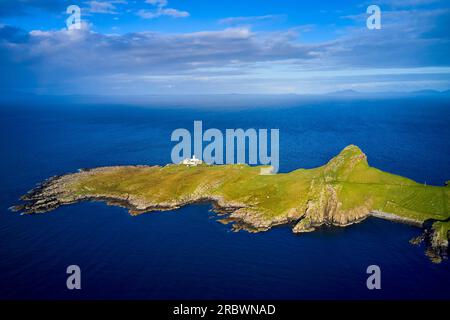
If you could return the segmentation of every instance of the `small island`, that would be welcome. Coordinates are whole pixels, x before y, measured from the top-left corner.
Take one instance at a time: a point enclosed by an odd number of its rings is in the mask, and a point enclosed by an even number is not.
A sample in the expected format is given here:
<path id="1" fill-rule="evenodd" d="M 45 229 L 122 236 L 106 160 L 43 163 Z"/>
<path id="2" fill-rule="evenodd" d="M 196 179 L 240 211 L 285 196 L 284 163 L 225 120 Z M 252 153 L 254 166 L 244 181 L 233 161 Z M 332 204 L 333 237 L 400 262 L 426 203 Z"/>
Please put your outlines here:
<path id="1" fill-rule="evenodd" d="M 447 256 L 450 225 L 450 186 L 443 187 L 424 185 L 403 177 L 385 172 L 369 166 L 366 155 L 356 146 L 349 145 L 322 167 L 310 169 L 299 169 L 288 173 L 276 174 L 263 174 L 268 167 L 243 165 L 171 164 L 164 166 L 119 166 L 84 169 L 78 172 L 50 178 L 22 197 L 24 203 L 12 208 L 25 214 L 48 212 L 61 206 L 82 201 L 104 201 L 109 204 L 127 208 L 132 215 L 155 211 L 173 210 L 189 204 L 207 201 L 213 203 L 215 211 L 221 216 L 220 222 L 232 224 L 233 229 L 254 232 L 266 231 L 278 225 L 291 225 L 294 233 L 311 232 L 323 225 L 343 227 L 360 222 L 371 216 L 410 224 L 424 229 L 423 235 L 411 241 L 412 243 L 427 242 L 427 255 L 436 263 Z"/>

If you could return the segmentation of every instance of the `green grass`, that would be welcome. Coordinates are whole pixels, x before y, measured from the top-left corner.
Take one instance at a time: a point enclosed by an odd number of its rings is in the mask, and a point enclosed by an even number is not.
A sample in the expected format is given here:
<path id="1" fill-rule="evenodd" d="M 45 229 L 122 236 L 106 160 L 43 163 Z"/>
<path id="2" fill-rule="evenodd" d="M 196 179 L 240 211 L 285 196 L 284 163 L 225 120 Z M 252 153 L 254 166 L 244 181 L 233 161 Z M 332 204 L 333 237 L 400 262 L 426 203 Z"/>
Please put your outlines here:
<path id="1" fill-rule="evenodd" d="M 67 186 L 69 191 L 78 195 L 133 195 L 155 204 L 186 199 L 217 196 L 227 201 L 247 204 L 251 210 L 265 218 L 284 216 L 291 210 L 305 211 L 308 201 L 318 199 L 321 191 L 328 186 L 332 186 L 336 191 L 343 213 L 370 202 L 372 210 L 379 210 L 422 221 L 429 219 L 445 219 L 449 217 L 450 187 L 425 186 L 409 179 L 370 167 L 364 154 L 357 146 L 349 146 L 322 167 L 311 169 L 300 169 L 286 174 L 260 175 L 260 167 L 252 167 L 245 165 L 203 165 L 195 167 L 187 167 L 183 165 L 170 165 L 163 167 L 115 167 L 88 174 L 80 174 L 73 184 Z"/>

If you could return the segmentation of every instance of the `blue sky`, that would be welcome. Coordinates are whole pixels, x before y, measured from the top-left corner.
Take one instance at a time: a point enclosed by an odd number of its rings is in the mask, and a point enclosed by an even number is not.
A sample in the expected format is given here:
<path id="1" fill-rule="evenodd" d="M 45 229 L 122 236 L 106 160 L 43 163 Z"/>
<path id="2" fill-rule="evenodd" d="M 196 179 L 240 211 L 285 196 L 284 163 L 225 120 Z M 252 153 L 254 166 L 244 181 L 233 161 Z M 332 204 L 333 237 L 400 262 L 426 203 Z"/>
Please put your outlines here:
<path id="1" fill-rule="evenodd" d="M 56 0 L 0 0 L 0 88 L 8 93 L 27 92 L 41 94 L 92 94 L 109 95 L 237 93 L 304 94 L 332 92 L 349 89 L 363 92 L 433 90 L 450 90 L 450 3 L 446 0 L 315 1 L 271 0 L 212 1 L 198 0 L 98 0 L 94 1 Z M 76 4 L 81 8 L 82 29 L 68 31 L 65 24 L 67 5 Z M 376 3 L 381 9 L 381 30 L 370 30 L 366 27 L 367 7 Z"/>

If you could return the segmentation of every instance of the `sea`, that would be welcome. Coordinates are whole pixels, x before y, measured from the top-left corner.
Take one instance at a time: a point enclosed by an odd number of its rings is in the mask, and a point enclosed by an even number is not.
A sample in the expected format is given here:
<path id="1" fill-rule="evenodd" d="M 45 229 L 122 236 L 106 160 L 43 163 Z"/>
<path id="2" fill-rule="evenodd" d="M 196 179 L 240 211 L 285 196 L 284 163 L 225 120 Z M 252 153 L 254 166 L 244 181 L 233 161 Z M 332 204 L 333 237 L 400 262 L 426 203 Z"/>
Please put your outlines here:
<path id="1" fill-rule="evenodd" d="M 126 209 L 95 202 L 87 202 L 61 207 L 47 214 L 21 215 L 8 209 L 19 202 L 19 197 L 48 177 L 93 167 L 117 165 L 164 165 L 171 162 L 171 133 L 178 128 L 193 130 L 194 120 L 202 120 L 204 129 L 251 128 L 280 130 L 280 172 L 323 165 L 350 143 L 357 145 L 366 153 L 370 165 L 426 184 L 442 186 L 450 177 L 450 99 L 443 97 L 335 97 L 302 100 L 288 104 L 259 105 L 248 100 L 245 105 L 231 106 L 216 104 L 159 106 L 154 104 L 67 102 L 8 102 L 0 105 L 0 299 L 265 299 L 269 300 L 417 299 L 450 299 L 450 264 L 448 260 L 436 265 L 426 256 L 424 245 L 414 246 L 408 241 L 421 234 L 421 229 L 412 226 L 373 218 L 345 228 L 323 227 L 313 233 L 294 235 L 289 226 L 277 227 L 262 233 L 233 232 L 229 225 L 220 224 L 209 204 L 191 205 L 178 210 L 130 216 Z M 81 290 L 67 290 L 67 270 L 69 265 L 78 265 L 81 271 Z M 381 290 L 367 289 L 367 268 L 372 265 L 380 266 Z"/>

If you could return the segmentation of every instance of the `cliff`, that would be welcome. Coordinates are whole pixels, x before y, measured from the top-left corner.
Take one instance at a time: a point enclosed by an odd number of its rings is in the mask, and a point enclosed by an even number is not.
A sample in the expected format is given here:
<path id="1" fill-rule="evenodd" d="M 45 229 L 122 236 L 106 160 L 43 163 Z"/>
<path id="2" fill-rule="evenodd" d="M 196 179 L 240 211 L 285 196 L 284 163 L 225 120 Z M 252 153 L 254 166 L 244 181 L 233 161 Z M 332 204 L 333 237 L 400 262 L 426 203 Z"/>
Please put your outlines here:
<path id="1" fill-rule="evenodd" d="M 27 214 L 47 212 L 64 205 L 87 200 L 101 201 L 128 208 L 131 214 L 136 215 L 146 212 L 172 210 L 188 204 L 205 201 L 213 202 L 217 212 L 224 215 L 222 222 L 230 222 L 235 230 L 243 229 L 252 232 L 266 231 L 276 225 L 291 224 L 294 233 L 310 232 L 323 225 L 342 227 L 359 222 L 371 216 L 417 225 L 425 229 L 424 238 L 427 242 L 429 255 L 441 258 L 448 254 L 449 210 L 450 187 L 424 186 L 411 180 L 370 167 L 366 155 L 357 147 L 352 145 L 345 148 L 325 165 L 317 168 L 296 170 L 285 174 L 261 175 L 261 168 L 244 165 L 201 166 L 191 167 L 182 165 L 152 166 L 122 166 L 97 168 L 50 178 L 21 198 L 24 203 L 13 209 Z"/>

